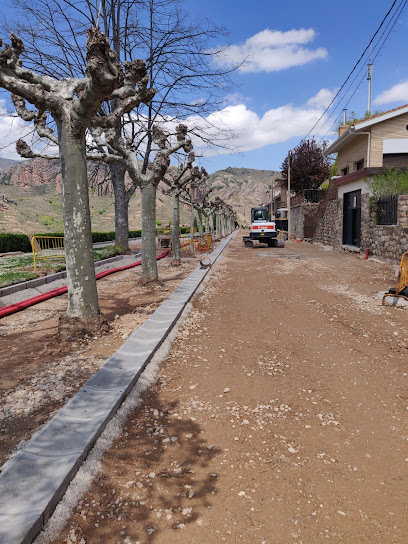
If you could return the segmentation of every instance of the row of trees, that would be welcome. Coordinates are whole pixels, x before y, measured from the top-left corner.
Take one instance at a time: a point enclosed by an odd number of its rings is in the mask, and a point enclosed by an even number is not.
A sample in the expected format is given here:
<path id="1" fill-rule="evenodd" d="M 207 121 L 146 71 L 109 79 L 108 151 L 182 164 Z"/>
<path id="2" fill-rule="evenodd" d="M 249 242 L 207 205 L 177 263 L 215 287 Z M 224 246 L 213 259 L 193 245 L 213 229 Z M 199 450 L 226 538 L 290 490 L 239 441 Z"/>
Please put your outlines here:
<path id="1" fill-rule="evenodd" d="M 0 47 L 0 86 L 10 92 L 16 112 L 23 119 L 32 123 L 38 139 L 34 147 L 19 139 L 16 149 L 24 157 L 42 157 L 61 162 L 62 191 L 68 289 L 68 308 L 62 324 L 88 331 L 99 327 L 102 320 L 99 310 L 94 271 L 88 194 L 87 161 L 103 161 L 109 166 L 114 191 L 116 243 L 128 250 L 128 204 L 131 196 L 138 186 L 142 195 L 142 274 L 147 282 L 158 278 L 155 247 L 156 212 L 155 208 L 157 187 L 169 171 L 170 157 L 175 154 L 185 154 L 185 166 L 167 179 L 173 198 L 174 244 L 178 241 L 177 217 L 180 198 L 197 207 L 199 222 L 216 212 L 219 233 L 232 221 L 232 211 L 221 201 L 209 202 L 208 174 L 194 166 L 193 139 L 206 143 L 207 138 L 201 123 L 188 125 L 176 121 L 195 114 L 201 119 L 218 105 L 217 89 L 228 83 L 228 74 L 213 69 L 203 44 L 204 39 L 221 34 L 221 30 L 207 25 L 191 24 L 183 17 L 176 0 L 152 0 L 140 1 L 102 0 L 98 10 L 87 1 L 69 4 L 59 0 L 41 0 L 28 4 L 21 0 L 19 6 L 30 24 L 13 23 L 20 36 L 11 33 L 11 43 Z M 87 26 L 86 55 L 83 43 Z M 176 246 L 175 257 L 179 261 L 180 255 Z M 141 52 L 147 61 L 137 58 Z M 131 182 L 126 183 L 126 172 Z"/>

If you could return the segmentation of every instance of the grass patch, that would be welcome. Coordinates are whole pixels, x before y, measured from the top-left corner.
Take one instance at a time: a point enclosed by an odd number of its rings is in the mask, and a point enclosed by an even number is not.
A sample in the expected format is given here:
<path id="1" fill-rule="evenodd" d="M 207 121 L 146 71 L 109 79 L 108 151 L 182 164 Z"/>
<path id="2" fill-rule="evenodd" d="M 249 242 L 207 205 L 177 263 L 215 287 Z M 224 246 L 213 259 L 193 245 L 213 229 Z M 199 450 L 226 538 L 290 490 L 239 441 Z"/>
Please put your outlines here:
<path id="1" fill-rule="evenodd" d="M 117 246 L 107 246 L 103 248 L 98 248 L 93 250 L 94 257 L 94 261 L 96 262 L 112 257 L 122 254 L 121 253 Z"/>
<path id="2" fill-rule="evenodd" d="M 4 287 L 35 279 L 39 276 L 37 273 L 25 271 L 9 271 L 5 272 L 0 272 L 0 287 Z"/>
<path id="3" fill-rule="evenodd" d="M 22 255 L 20 256 L 0 257 L 0 288 L 19 283 L 61 271 L 66 270 L 65 262 L 61 259 L 48 259 L 37 261 L 37 269 L 34 273 L 33 255 Z M 93 249 L 94 261 L 97 262 L 117 255 L 121 252 L 114 246 L 107 246 L 106 248 Z"/>

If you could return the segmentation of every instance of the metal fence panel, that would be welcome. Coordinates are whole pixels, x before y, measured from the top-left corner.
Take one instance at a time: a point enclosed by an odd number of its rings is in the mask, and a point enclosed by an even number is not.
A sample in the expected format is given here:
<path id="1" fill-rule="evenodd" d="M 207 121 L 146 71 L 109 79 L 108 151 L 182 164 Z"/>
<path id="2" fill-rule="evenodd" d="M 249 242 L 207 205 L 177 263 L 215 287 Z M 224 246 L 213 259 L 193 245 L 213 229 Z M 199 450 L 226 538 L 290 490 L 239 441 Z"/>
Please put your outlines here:
<path id="1" fill-rule="evenodd" d="M 379 199 L 377 203 L 377 225 L 397 225 L 398 196 L 399 195 L 392 195 L 392 196 Z"/>

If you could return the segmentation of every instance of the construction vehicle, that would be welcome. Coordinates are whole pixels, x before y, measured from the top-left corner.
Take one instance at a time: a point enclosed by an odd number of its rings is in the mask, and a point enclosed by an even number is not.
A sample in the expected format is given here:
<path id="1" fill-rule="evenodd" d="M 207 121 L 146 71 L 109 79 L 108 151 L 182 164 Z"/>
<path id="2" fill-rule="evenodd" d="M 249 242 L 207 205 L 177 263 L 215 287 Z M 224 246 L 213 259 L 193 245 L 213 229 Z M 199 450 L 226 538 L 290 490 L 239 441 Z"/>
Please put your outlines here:
<path id="1" fill-rule="evenodd" d="M 282 231 L 277 230 L 274 216 L 270 216 L 270 210 L 267 206 L 251 207 L 251 223 L 249 236 L 244 236 L 243 240 L 246 247 L 253 247 L 255 241 L 266 244 L 270 247 L 284 247 L 284 239 Z"/>
<path id="2" fill-rule="evenodd" d="M 384 294 L 382 301 L 383 306 L 387 297 L 396 298 L 400 298 L 408 301 L 408 252 L 405 252 L 402 256 L 400 264 L 397 285 L 395 288 L 390 288 L 388 292 Z"/>

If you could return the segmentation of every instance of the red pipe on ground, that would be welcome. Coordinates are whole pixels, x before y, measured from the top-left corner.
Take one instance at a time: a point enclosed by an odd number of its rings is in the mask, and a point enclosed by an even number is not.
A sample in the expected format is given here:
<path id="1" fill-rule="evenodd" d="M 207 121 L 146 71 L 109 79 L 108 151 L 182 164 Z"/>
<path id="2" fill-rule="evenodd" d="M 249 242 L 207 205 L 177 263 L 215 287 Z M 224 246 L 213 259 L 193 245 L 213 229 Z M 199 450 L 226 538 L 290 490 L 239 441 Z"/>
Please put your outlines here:
<path id="1" fill-rule="evenodd" d="M 16 303 L 0 308 L 0 318 L 7 316 L 49 299 L 66 293 L 68 290 L 67 286 L 64 286 L 20 302 Z M 122 271 L 141 265 L 141 260 L 133 264 L 107 270 L 99 273 L 95 276 L 97 280 L 116 272 Z M 167 256 L 170 250 L 166 250 L 155 258 L 159 260 Z"/>

